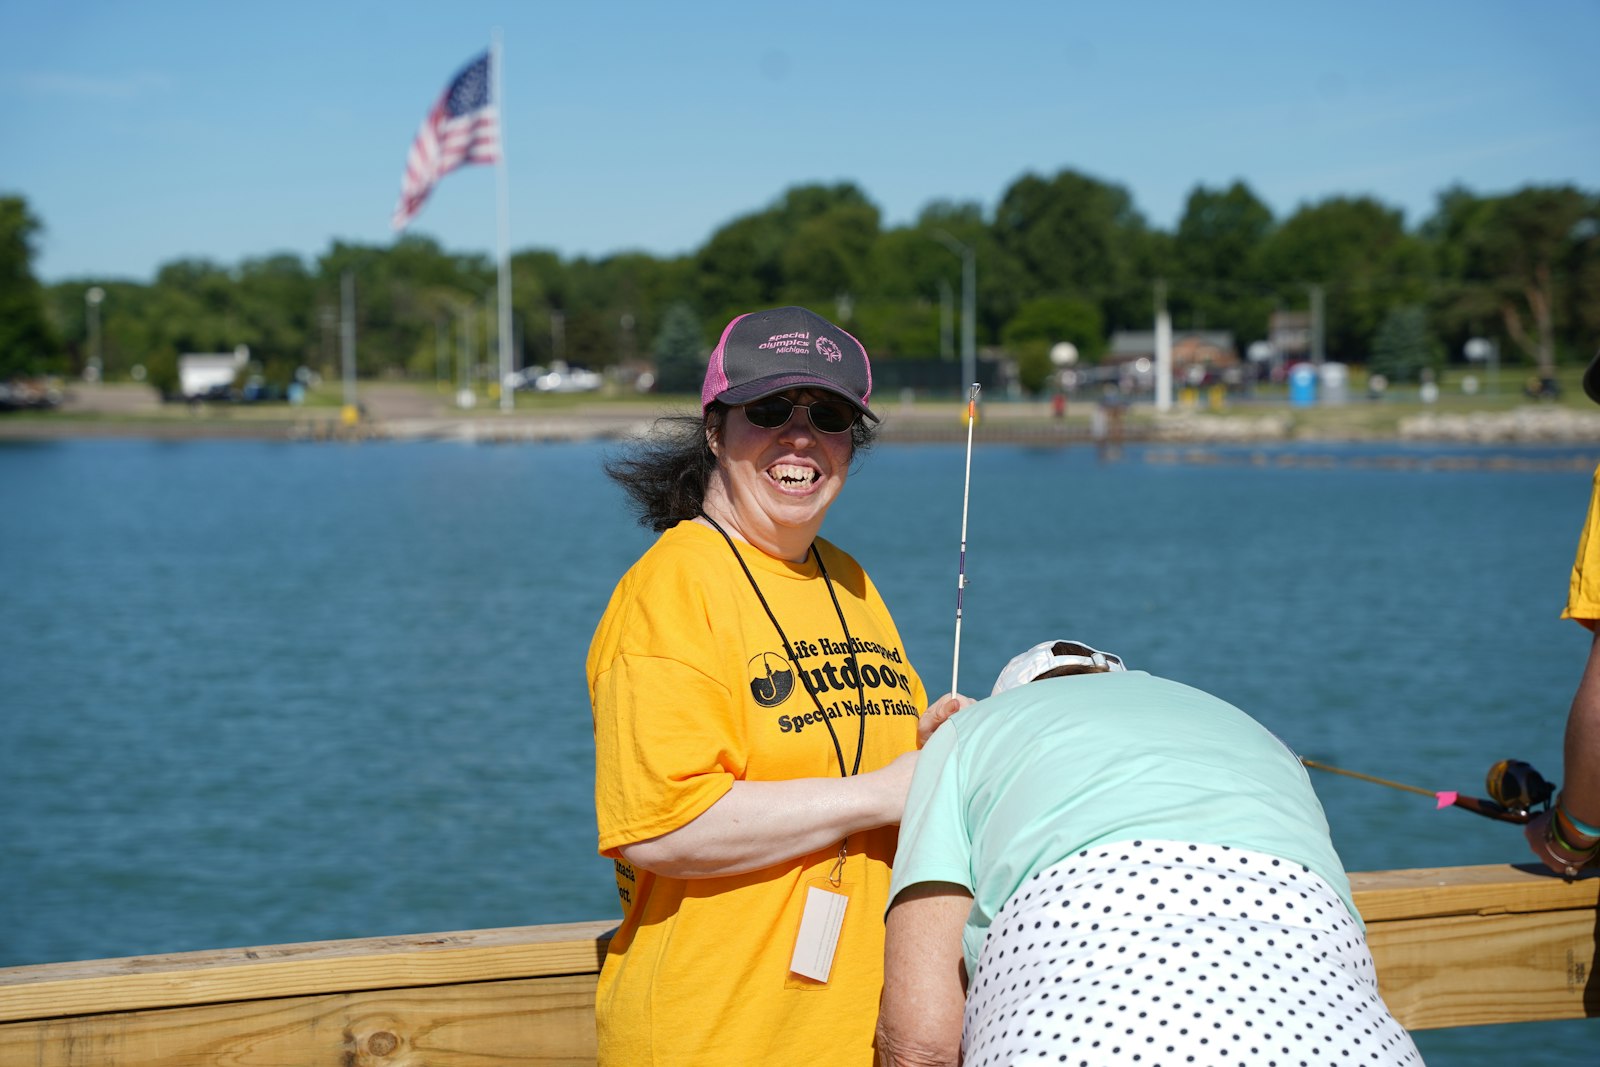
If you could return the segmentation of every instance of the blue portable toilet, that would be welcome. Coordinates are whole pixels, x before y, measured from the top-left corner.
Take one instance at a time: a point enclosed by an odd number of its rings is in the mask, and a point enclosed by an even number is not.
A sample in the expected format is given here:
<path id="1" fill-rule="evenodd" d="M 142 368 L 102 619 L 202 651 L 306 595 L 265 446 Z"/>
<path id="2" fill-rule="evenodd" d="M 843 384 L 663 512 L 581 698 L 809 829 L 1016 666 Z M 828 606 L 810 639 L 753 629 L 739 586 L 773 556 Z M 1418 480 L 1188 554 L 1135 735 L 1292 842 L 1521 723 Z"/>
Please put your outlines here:
<path id="1" fill-rule="evenodd" d="M 1316 368 L 1311 364 L 1302 362 L 1296 364 L 1290 368 L 1288 379 L 1289 385 L 1289 400 L 1292 406 L 1310 406 L 1316 404 L 1317 380 Z"/>

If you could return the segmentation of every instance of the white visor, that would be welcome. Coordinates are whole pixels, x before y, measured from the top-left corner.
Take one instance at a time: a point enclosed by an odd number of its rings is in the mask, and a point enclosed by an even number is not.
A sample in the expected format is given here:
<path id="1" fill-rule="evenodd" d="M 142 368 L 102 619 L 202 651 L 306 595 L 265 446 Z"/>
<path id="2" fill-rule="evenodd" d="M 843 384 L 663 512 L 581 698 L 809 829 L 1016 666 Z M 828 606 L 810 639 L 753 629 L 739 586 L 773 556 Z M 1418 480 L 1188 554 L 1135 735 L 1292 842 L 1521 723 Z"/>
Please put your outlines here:
<path id="1" fill-rule="evenodd" d="M 1009 661 L 997 679 L 990 695 L 995 695 L 1028 683 L 1051 670 L 1064 666 L 1084 666 L 1112 672 L 1127 671 L 1121 657 L 1096 650 L 1082 642 L 1065 639 L 1051 639 L 1036 645 Z M 1057 654 L 1052 651 L 1057 644 L 1073 645 L 1082 650 L 1081 654 Z"/>

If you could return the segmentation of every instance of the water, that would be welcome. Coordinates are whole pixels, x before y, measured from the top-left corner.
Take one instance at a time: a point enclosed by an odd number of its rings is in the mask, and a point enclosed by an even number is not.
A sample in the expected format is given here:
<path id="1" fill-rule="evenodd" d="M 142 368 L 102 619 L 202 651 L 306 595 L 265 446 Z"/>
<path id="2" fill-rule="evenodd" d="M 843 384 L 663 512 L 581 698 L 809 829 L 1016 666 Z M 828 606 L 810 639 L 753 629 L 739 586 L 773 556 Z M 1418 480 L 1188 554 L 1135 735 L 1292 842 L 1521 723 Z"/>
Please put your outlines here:
<path id="1" fill-rule="evenodd" d="M 582 668 L 588 640 L 614 582 L 649 542 L 598 468 L 605 446 L 307 445 L 254 442 L 90 441 L 0 447 L 0 966 L 243 945 L 609 918 L 617 914 L 610 865 L 594 856 L 591 735 Z M 973 460 L 960 688 L 981 696 L 1009 655 L 1047 636 L 1076 636 L 1241 705 L 1308 757 L 1429 788 L 1478 792 L 1490 763 L 1514 755 L 1559 778 L 1561 726 L 1588 647 L 1584 633 L 1558 615 L 1595 457 L 1519 450 L 1522 471 L 1375 463 L 1377 456 L 1424 460 L 1438 450 L 1336 446 L 1301 450 L 1293 467 L 1223 450 L 1208 464 L 1169 462 L 1178 452 L 1129 449 L 1120 463 L 1099 463 L 1090 449 L 1039 449 L 980 446 Z M 882 446 L 862 459 L 824 531 L 864 563 L 879 585 L 931 693 L 948 689 L 964 452 L 960 446 Z M 1526 861 L 1518 831 L 1365 782 L 1316 777 L 1343 859 L 1351 870 Z M 1549 1062 L 1583 1062 L 1593 1031 L 1562 1023 L 1419 1033 L 1432 1067 L 1526 1058 L 1530 1033 Z"/>

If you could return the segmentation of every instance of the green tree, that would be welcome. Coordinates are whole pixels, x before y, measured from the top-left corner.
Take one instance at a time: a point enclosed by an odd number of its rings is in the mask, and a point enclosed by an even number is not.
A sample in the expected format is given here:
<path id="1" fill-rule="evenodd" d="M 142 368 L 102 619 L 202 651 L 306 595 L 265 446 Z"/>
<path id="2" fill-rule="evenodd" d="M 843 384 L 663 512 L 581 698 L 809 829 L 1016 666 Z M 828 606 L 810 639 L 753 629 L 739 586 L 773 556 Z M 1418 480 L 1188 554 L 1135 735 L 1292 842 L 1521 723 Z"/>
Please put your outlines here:
<path id="1" fill-rule="evenodd" d="M 1271 211 L 1244 182 L 1236 181 L 1225 190 L 1211 190 L 1199 185 L 1190 193 L 1183 216 L 1172 239 L 1171 256 L 1173 275 L 1169 277 L 1169 308 L 1176 324 L 1195 329 L 1220 329 L 1230 331 L 1241 345 L 1265 336 L 1273 302 L 1260 282 L 1258 261 L 1262 247 L 1275 226 Z"/>
<path id="2" fill-rule="evenodd" d="M 920 250 L 919 289 L 925 299 L 942 303 L 947 293 L 956 314 L 953 325 L 959 338 L 959 314 L 964 298 L 964 248 L 973 251 L 976 280 L 977 321 L 974 332 L 978 346 L 995 341 L 1017 306 L 1024 283 L 1015 259 L 1004 251 L 976 203 L 941 201 L 928 204 L 919 215 L 914 228 Z M 931 340 L 938 328 L 935 309 L 926 315 L 927 333 Z M 928 343 L 921 352 L 929 355 L 934 347 Z"/>
<path id="3" fill-rule="evenodd" d="M 987 235 L 979 206 L 975 204 L 954 205 L 947 202 L 937 202 L 926 207 L 913 224 L 882 231 L 872 247 L 869 271 L 871 283 L 863 294 L 873 299 L 894 302 L 938 302 L 941 282 L 960 292 L 960 260 L 933 235 L 935 231 L 945 231 L 964 241 L 985 239 Z"/>
<path id="4" fill-rule="evenodd" d="M 98 312 L 103 372 L 107 379 L 128 379 L 138 367 L 142 375 L 150 372 L 152 359 L 165 352 L 164 360 L 171 365 L 170 388 L 177 390 L 176 354 L 173 350 L 171 315 L 195 313 L 186 303 L 182 312 L 162 299 L 167 295 L 151 285 L 128 281 L 76 279 L 50 285 L 45 291 L 50 319 L 65 342 L 69 365 L 75 365 L 87 359 L 89 330 L 86 296 L 91 287 L 99 287 L 104 293 Z"/>
<path id="5" fill-rule="evenodd" d="M 769 213 L 745 216 L 719 228 L 695 255 L 697 297 L 702 307 L 714 311 L 717 318 L 728 318 L 735 314 L 771 306 L 777 302 L 783 279 L 781 261 L 784 236 L 775 218 Z"/>
<path id="6" fill-rule="evenodd" d="M 150 340 L 153 347 L 176 354 L 231 351 L 241 340 L 240 324 L 234 312 L 234 282 L 225 268 L 208 260 L 182 259 L 160 267 L 142 312 L 151 333 Z"/>
<path id="7" fill-rule="evenodd" d="M 1469 281 L 1479 284 L 1493 302 L 1507 334 L 1535 364 L 1541 377 L 1553 377 L 1558 343 L 1563 335 L 1588 347 L 1594 338 L 1577 338 L 1570 329 L 1570 318 L 1582 317 L 1594 302 L 1594 290 L 1582 291 L 1582 281 L 1595 279 L 1600 270 L 1600 201 L 1573 186 L 1526 188 L 1495 201 L 1476 220 L 1466 242 Z"/>
<path id="8" fill-rule="evenodd" d="M 1577 351 L 1582 359 L 1590 358 L 1600 344 L 1600 291 L 1600 220 L 1592 214 L 1574 228 L 1571 254 L 1565 268 L 1566 298 L 1558 308 L 1564 308 L 1556 320 L 1562 323 L 1570 340 L 1569 346 Z"/>
<path id="9" fill-rule="evenodd" d="M 1419 381 L 1423 369 L 1436 367 L 1441 361 L 1440 344 L 1429 328 L 1426 310 L 1419 305 L 1407 305 L 1390 309 L 1373 340 L 1369 369 L 1372 373 L 1384 375 L 1392 381 Z"/>
<path id="10" fill-rule="evenodd" d="M 735 219 L 717 230 L 693 259 L 698 302 L 702 308 L 724 321 L 736 314 L 784 303 L 816 304 L 818 312 L 833 311 L 826 306 L 843 294 L 855 298 L 869 282 L 873 243 L 878 235 L 878 211 L 857 187 L 847 182 L 831 186 L 814 184 L 792 187 L 767 209 Z"/>
<path id="11" fill-rule="evenodd" d="M 233 303 L 237 313 L 239 341 L 251 349 L 252 362 L 259 365 L 262 376 L 270 384 L 284 389 L 292 381 L 299 367 L 310 364 L 315 353 L 316 280 L 297 256 L 284 254 L 245 261 L 237 273 Z"/>
<path id="12" fill-rule="evenodd" d="M 798 222 L 785 244 L 781 260 L 784 281 L 781 296 L 786 303 L 824 308 L 842 298 L 860 297 L 871 284 L 872 249 L 879 235 L 880 212 L 852 187 L 842 187 L 846 190 L 835 202 Z"/>
<path id="13" fill-rule="evenodd" d="M 178 353 L 169 349 L 161 349 L 148 352 L 143 364 L 146 369 L 146 382 L 165 399 L 170 400 L 179 398 L 181 385 L 178 367 Z"/>
<path id="14" fill-rule="evenodd" d="M 603 367 L 636 359 L 659 327 L 659 317 L 667 306 L 692 295 L 686 259 L 658 260 L 645 254 L 629 252 L 594 260 L 581 258 L 562 267 L 561 308 L 566 320 L 565 360 L 590 367 Z"/>
<path id="15" fill-rule="evenodd" d="M 496 289 L 496 267 L 486 255 L 449 254 L 430 238 L 406 235 L 388 248 L 336 242 L 317 262 L 315 276 L 314 340 L 310 345 L 325 376 L 339 373 L 343 277 L 347 271 L 354 279 L 357 375 L 369 377 L 410 367 L 435 367 L 443 310 L 450 308 L 457 337 L 464 323 L 470 322 L 473 364 L 493 363 L 493 305 Z"/>
<path id="16" fill-rule="evenodd" d="M 514 315 L 520 326 L 525 365 L 548 365 L 555 357 L 556 340 L 562 331 L 555 323 L 564 320 L 565 310 L 570 300 L 567 268 L 556 252 L 543 249 L 529 249 L 512 255 L 511 263 Z"/>
<path id="17" fill-rule="evenodd" d="M 1267 237 L 1260 251 L 1262 276 L 1283 306 L 1307 308 L 1313 286 L 1323 291 L 1327 353 L 1330 359 L 1364 363 L 1379 325 L 1392 307 L 1424 302 L 1430 288 L 1430 256 L 1421 239 L 1406 233 L 1401 212 L 1370 198 L 1337 197 L 1303 207 Z"/>
<path id="18" fill-rule="evenodd" d="M 22 197 L 0 197 L 0 381 L 43 373 L 59 368 L 59 343 L 46 315 L 42 289 L 32 272 L 35 239 L 43 228 Z"/>
<path id="19" fill-rule="evenodd" d="M 940 355 L 941 327 L 939 307 L 925 300 L 879 300 L 862 302 L 854 307 L 849 330 L 865 344 L 874 362 L 902 357 L 924 357 Z"/>
<path id="20" fill-rule="evenodd" d="M 1458 186 L 1439 195 L 1436 209 L 1419 231 L 1428 242 L 1442 287 L 1436 303 L 1439 321 L 1453 352 L 1459 352 L 1467 337 L 1482 336 L 1500 340 L 1506 356 L 1523 356 L 1548 377 L 1563 353 L 1588 359 L 1600 330 L 1600 302 L 1593 296 L 1600 288 L 1600 198 L 1571 186 L 1526 188 L 1501 197 L 1480 197 Z"/>
<path id="21" fill-rule="evenodd" d="M 698 394 L 706 372 L 707 351 L 700 321 L 690 306 L 682 301 L 676 301 L 667 309 L 654 343 L 656 367 L 656 392 L 675 394 Z"/>
<path id="22" fill-rule="evenodd" d="M 1500 342 L 1508 356 L 1515 356 L 1515 351 L 1503 327 L 1493 294 L 1488 287 L 1471 278 L 1471 244 L 1492 208 L 1492 200 L 1479 197 L 1462 186 L 1453 186 L 1438 195 L 1435 211 L 1419 226 L 1418 235 L 1429 251 L 1431 271 L 1439 281 L 1433 298 L 1434 324 L 1444 338 L 1449 352 L 1461 353 L 1467 340 L 1473 337 L 1488 337 Z"/>
<path id="23" fill-rule="evenodd" d="M 1050 350 L 1056 343 L 1071 342 L 1086 362 L 1095 362 L 1103 351 L 1105 339 L 1103 319 L 1097 305 L 1081 298 L 1061 297 L 1043 297 L 1025 303 L 1006 326 L 1003 339 L 1007 348 L 1017 360 L 1020 382 L 1024 389 L 1036 394 L 1049 386 L 1055 368 L 1050 358 Z"/>
<path id="24" fill-rule="evenodd" d="M 912 227 L 901 227 L 882 232 L 872 245 L 866 270 L 869 279 L 853 309 L 852 331 L 867 344 L 874 360 L 894 358 L 898 355 L 925 356 L 939 354 L 941 281 L 959 291 L 959 265 L 946 250 Z"/>
<path id="25" fill-rule="evenodd" d="M 138 341 L 149 384 L 170 399 L 179 395 L 178 356 L 187 353 L 229 352 L 243 342 L 244 327 L 235 305 L 235 283 L 226 268 L 202 259 L 182 259 L 165 264 L 159 269 L 155 281 L 138 295 L 135 313 L 138 320 Z"/>
<path id="26" fill-rule="evenodd" d="M 1029 174 L 1017 180 L 1003 194 L 991 227 L 1003 259 L 988 269 L 1012 291 L 1010 312 L 1026 300 L 1045 295 L 1061 295 L 1092 299 L 1113 328 L 1146 323 L 1150 316 L 1150 291 L 1140 268 L 1150 256 L 1150 234 L 1127 189 L 1066 169 L 1048 180 Z"/>

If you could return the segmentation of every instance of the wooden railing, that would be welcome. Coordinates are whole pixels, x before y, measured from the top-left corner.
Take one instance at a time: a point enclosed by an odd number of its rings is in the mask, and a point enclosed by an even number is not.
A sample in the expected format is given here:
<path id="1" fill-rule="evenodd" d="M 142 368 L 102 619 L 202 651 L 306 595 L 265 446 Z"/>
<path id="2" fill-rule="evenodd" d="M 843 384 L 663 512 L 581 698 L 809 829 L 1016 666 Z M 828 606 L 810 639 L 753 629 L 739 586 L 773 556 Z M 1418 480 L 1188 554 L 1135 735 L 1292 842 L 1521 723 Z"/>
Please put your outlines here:
<path id="1" fill-rule="evenodd" d="M 1530 865 L 1399 870 L 1351 875 L 1357 907 L 1364 919 L 1385 1002 L 1397 1019 L 1411 1030 L 1600 1016 L 1600 977 L 1594 976 L 1600 879 L 1590 875 L 1570 883 Z"/>
<path id="2" fill-rule="evenodd" d="M 246 1064 L 255 1067 L 333 1063 L 357 1067 L 383 1065 L 594 1064 L 594 986 L 612 924 L 598 922 L 277 946 L 0 969 L 0 1063 L 43 1067 Z M 1413 1029 L 1600 1016 L 1600 980 L 1594 975 L 1600 877 L 1569 882 L 1526 868 L 1494 866 L 1379 872 L 1352 876 L 1386 1001 L 1398 1020 Z"/>

